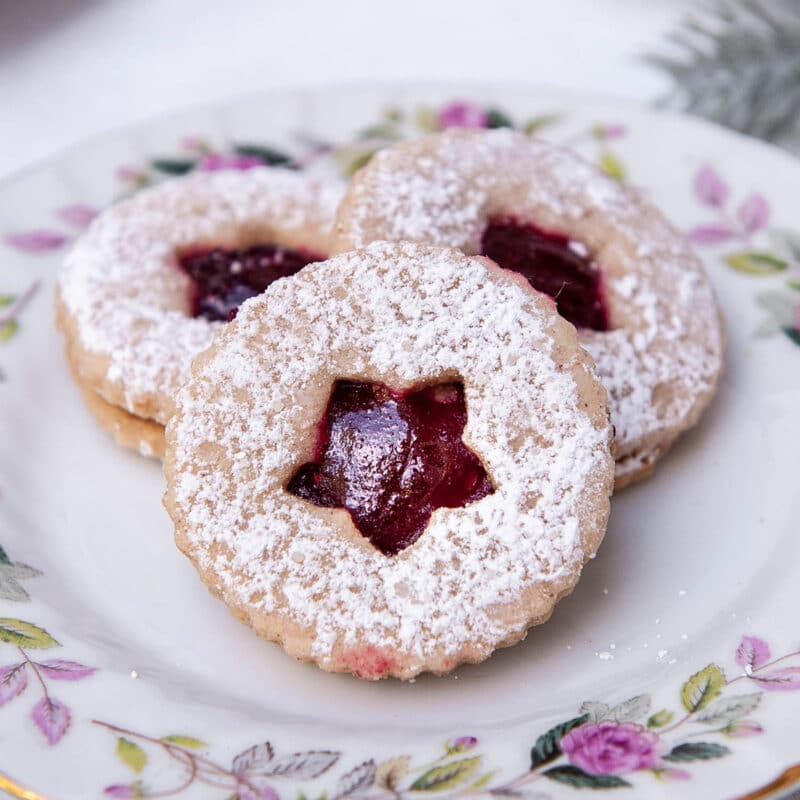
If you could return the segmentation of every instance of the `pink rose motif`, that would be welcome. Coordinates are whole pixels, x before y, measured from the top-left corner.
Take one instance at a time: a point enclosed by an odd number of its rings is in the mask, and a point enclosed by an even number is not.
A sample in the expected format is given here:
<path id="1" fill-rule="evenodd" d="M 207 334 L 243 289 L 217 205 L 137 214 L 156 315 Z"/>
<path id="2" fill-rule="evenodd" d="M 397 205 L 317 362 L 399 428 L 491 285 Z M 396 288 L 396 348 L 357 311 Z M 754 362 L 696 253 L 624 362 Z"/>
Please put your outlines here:
<path id="1" fill-rule="evenodd" d="M 471 128 L 475 129 L 486 128 L 489 122 L 489 117 L 486 111 L 475 104 L 465 101 L 455 101 L 443 107 L 438 114 L 438 120 L 440 128 L 444 129 L 452 127 Z"/>
<path id="2" fill-rule="evenodd" d="M 213 153 L 204 157 L 198 164 L 198 169 L 202 171 L 239 170 L 247 170 L 258 166 L 262 166 L 263 162 L 258 158 L 251 156 L 245 156 L 233 154 Z"/>
<path id="3" fill-rule="evenodd" d="M 656 733 L 646 731 L 642 726 L 634 723 L 621 723 L 607 721 L 599 723 L 587 723 L 572 730 L 561 739 L 560 746 L 572 764 L 590 774 L 597 775 L 622 774 L 644 769 L 653 769 L 660 763 L 659 746 L 659 739 Z"/>

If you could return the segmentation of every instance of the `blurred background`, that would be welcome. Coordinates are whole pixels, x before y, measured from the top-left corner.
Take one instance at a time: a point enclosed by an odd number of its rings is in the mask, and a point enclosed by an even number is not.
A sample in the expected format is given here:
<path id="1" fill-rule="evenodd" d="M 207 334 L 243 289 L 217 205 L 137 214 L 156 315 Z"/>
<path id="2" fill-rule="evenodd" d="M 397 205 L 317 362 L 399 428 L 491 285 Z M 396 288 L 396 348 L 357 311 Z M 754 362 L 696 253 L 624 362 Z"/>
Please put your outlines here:
<path id="1" fill-rule="evenodd" d="M 452 78 L 487 82 L 510 81 L 544 84 L 626 97 L 638 102 L 686 109 L 800 152 L 800 0 L 492 0 L 404 0 L 390 4 L 374 0 L 225 0 L 0 0 L 0 178 L 93 134 L 178 107 L 209 102 L 235 94 L 286 87 L 365 81 Z"/>

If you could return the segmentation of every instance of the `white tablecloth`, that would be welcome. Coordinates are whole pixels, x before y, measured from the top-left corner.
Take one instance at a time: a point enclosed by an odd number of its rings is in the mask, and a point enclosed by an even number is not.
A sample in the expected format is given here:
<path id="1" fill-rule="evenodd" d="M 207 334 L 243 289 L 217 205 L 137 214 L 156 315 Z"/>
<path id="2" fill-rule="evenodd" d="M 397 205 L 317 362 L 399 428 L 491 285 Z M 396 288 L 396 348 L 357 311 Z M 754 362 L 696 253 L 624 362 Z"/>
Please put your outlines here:
<path id="1" fill-rule="evenodd" d="M 389 3 L 378 0 L 224 0 L 116 0 L 0 0 L 0 178 L 90 135 L 178 107 L 257 90 L 358 80 L 439 78 L 540 83 L 651 100 L 668 86 L 664 78 L 637 60 L 637 55 L 663 44 L 663 36 L 693 4 L 685 0 L 403 0 Z"/>

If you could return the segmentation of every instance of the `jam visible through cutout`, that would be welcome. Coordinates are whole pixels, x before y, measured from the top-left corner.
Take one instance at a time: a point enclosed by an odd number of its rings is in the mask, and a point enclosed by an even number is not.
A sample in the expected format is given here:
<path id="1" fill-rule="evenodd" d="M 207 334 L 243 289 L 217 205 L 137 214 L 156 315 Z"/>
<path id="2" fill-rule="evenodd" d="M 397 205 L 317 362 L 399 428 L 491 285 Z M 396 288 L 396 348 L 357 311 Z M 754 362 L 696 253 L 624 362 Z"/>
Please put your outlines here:
<path id="1" fill-rule="evenodd" d="M 292 275 L 308 264 L 317 261 L 324 260 L 325 256 L 302 249 L 293 249 L 274 244 L 261 244 L 242 250 L 230 250 L 215 248 L 192 251 L 178 258 L 179 267 L 193 279 L 193 290 L 191 312 L 193 317 L 202 317 L 211 321 L 230 321 L 236 316 L 239 306 L 246 300 L 262 293 L 275 280 Z"/>
<path id="2" fill-rule="evenodd" d="M 519 222 L 512 218 L 504 218 L 490 221 L 483 233 L 481 241 L 481 255 L 487 256 L 502 267 L 520 273 L 537 290 L 550 296 L 556 303 L 559 314 L 579 328 L 605 331 L 609 330 L 609 317 L 602 291 L 602 274 L 583 245 L 560 233 L 541 230 L 533 225 Z"/>
<path id="3" fill-rule="evenodd" d="M 364 383 L 340 380 L 334 384 L 325 414 L 320 424 L 314 460 L 301 466 L 286 487 L 290 493 L 322 507 L 346 509 L 360 533 L 387 556 L 395 555 L 416 541 L 423 532 L 433 511 L 441 507 L 461 507 L 492 493 L 494 489 L 480 461 L 461 439 L 467 416 L 463 385 L 457 382 L 442 383 L 415 390 L 397 392 L 380 383 Z"/>

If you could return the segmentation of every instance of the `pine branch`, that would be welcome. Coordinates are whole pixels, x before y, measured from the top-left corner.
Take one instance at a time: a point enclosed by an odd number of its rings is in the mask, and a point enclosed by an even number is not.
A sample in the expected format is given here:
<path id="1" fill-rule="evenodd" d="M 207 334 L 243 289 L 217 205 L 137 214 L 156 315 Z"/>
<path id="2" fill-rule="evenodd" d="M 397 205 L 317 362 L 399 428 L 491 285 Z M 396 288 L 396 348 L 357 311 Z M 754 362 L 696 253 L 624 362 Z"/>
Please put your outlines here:
<path id="1" fill-rule="evenodd" d="M 716 0 L 697 13 L 686 18 L 678 29 L 665 36 L 671 51 L 647 54 L 642 57 L 644 62 L 667 74 L 673 80 L 674 88 L 659 101 L 659 105 L 688 111 L 748 134 L 789 147 L 800 152 L 800 0 Z"/>

